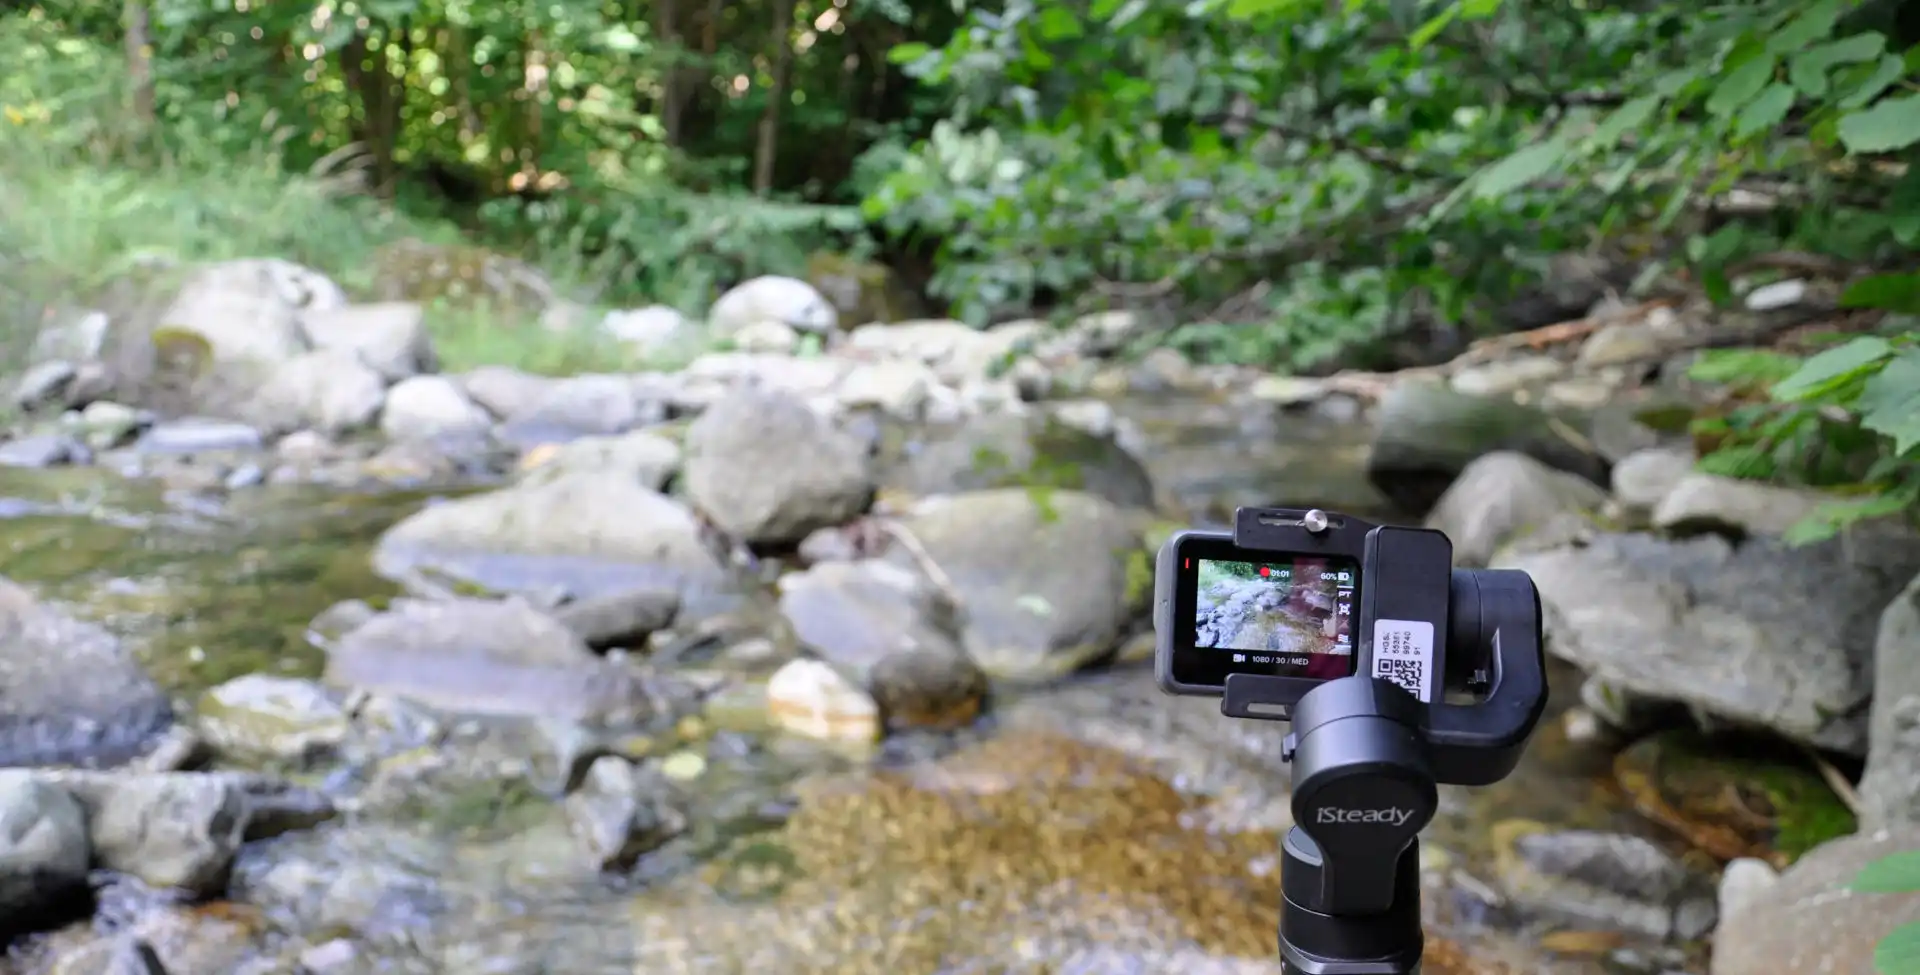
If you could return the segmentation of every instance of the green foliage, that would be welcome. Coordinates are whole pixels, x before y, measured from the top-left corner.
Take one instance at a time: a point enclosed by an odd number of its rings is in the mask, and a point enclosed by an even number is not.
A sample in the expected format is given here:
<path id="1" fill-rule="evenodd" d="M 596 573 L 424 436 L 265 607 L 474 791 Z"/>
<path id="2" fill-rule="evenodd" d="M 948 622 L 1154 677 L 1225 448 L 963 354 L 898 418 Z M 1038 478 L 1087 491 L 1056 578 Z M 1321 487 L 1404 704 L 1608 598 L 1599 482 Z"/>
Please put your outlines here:
<path id="1" fill-rule="evenodd" d="M 1503 301 L 1541 278 L 1544 254 L 1593 249 L 1660 258 L 1664 236 L 1690 240 L 1681 258 L 1719 300 L 1732 296 L 1725 269 L 1766 250 L 1794 249 L 1875 263 L 1906 251 L 1920 234 L 1920 170 L 1879 161 L 1920 142 L 1920 101 L 1904 91 L 1919 57 L 1895 48 L 1885 16 L 1841 0 L 1765 0 L 1706 6 L 1647 2 L 1593 8 L 1517 0 L 1326 4 L 1292 0 L 1011 0 L 974 10 L 945 46 L 915 39 L 892 56 L 954 101 L 948 117 L 867 201 L 868 212 L 895 233 L 939 240 L 942 260 L 933 288 L 980 322 L 1049 298 L 1075 308 L 1160 303 L 1174 327 L 1160 339 L 1200 356 L 1305 368 L 1418 326 L 1473 330 L 1498 326 Z M 1762 219 L 1703 227 L 1709 206 L 1785 179 L 1792 195 Z"/>
<path id="2" fill-rule="evenodd" d="M 321 6 L 149 0 L 151 125 L 133 109 L 138 86 L 123 48 L 119 6 L 45 5 L 0 15 L 1 182 L 59 190 L 37 210 L 64 209 L 64 240 L 36 240 L 64 270 L 110 278 L 131 242 L 106 239 L 111 229 L 143 226 L 115 215 L 118 206 L 168 213 L 139 246 L 214 256 L 210 251 L 271 252 L 338 272 L 381 241 L 412 235 L 446 240 L 458 229 L 540 264 L 578 300 L 702 307 L 728 284 L 759 273 L 798 273 L 813 250 L 859 250 L 865 229 L 855 206 L 756 198 L 741 186 L 770 79 L 755 69 L 756 49 L 794 40 L 728 24 L 731 44 L 697 57 L 620 6 L 587 0 L 535 5 L 406 0 Z M 819 111 L 795 107 L 783 116 L 787 132 L 860 129 L 843 108 L 822 104 Z M 668 139 L 656 102 L 674 71 L 697 72 L 678 87 L 690 117 L 683 137 Z M 855 43 L 904 13 L 896 3 L 860 3 Z M 701 68 L 750 83 L 732 103 L 698 82 Z M 842 71 L 823 79 L 803 65 L 784 92 L 798 102 L 809 84 L 845 84 Z M 22 219 L 12 233 L 51 236 L 48 225 Z M 824 50 L 842 46 L 843 30 L 809 38 Z"/>
<path id="3" fill-rule="evenodd" d="M 1920 893 L 1920 851 L 1904 851 L 1893 854 L 1867 865 L 1856 878 L 1852 886 L 1855 891 L 1863 893 Z M 1877 975 L 1913 975 L 1920 970 L 1920 922 L 1911 922 L 1897 928 L 1884 937 L 1876 947 L 1874 959 Z"/>
<path id="4" fill-rule="evenodd" d="M 1911 328 L 1888 335 L 1861 335 L 1804 359 L 1744 349 L 1704 355 L 1690 371 L 1693 379 L 1725 384 L 1750 397 L 1723 416 L 1695 421 L 1695 435 L 1719 438 L 1718 448 L 1702 457 L 1701 469 L 1726 476 L 1778 480 L 1832 489 L 1849 497 L 1826 504 L 1787 534 L 1788 541 L 1802 544 L 1829 538 L 1852 522 L 1909 512 L 1920 503 L 1920 333 Z"/>

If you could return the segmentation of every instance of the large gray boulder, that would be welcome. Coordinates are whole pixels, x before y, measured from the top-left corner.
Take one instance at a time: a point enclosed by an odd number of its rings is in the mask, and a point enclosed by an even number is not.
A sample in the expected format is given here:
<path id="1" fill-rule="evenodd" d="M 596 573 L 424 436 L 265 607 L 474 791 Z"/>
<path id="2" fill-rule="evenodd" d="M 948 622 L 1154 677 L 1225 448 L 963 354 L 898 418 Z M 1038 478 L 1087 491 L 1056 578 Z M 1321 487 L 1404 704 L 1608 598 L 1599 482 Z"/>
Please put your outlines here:
<path id="1" fill-rule="evenodd" d="M 1439 382 L 1415 380 L 1398 383 L 1384 397 L 1377 410 L 1376 432 L 1368 465 L 1369 479 L 1396 505 L 1412 514 L 1425 515 L 1467 466 L 1482 455 L 1498 451 L 1515 451 L 1600 485 L 1607 484 L 1611 463 L 1589 440 L 1581 423 L 1505 397 L 1468 395 Z"/>
<path id="2" fill-rule="evenodd" d="M 1523 454 L 1502 451 L 1486 455 L 1469 464 L 1428 515 L 1426 526 L 1446 533 L 1453 542 L 1455 562 L 1463 566 L 1483 566 L 1506 543 L 1571 515 L 1577 516 L 1598 510 L 1607 497 L 1604 492 L 1590 481 L 1553 469 Z"/>
<path id="3" fill-rule="evenodd" d="M 168 698 L 113 635 L 97 625 L 75 620 L 39 602 L 27 589 L 0 578 L 0 766 L 32 766 L 66 764 L 115 764 L 142 754 L 174 720 Z"/>
<path id="4" fill-rule="evenodd" d="M 891 724 L 913 726 L 943 726 L 970 721 L 986 691 L 987 677 L 963 649 L 948 597 L 921 571 L 882 560 L 827 562 L 782 578 L 779 606 L 800 644 L 833 665 L 844 677 L 870 692 Z"/>
<path id="5" fill-rule="evenodd" d="M 925 426 L 890 423 L 882 425 L 880 456 L 882 487 L 914 496 L 1013 487 L 1043 487 L 1087 492 L 1124 508 L 1153 508 L 1156 487 L 1143 464 L 1109 436 L 1100 436 L 1056 419 L 1035 413 L 989 413 L 961 421 Z"/>
<path id="6" fill-rule="evenodd" d="M 1873 700 L 1866 771 L 1860 785 L 1862 821 L 1871 826 L 1920 826 L 1920 576 L 1916 578 L 1890 602 L 1880 616 L 1873 659 Z"/>
<path id="7" fill-rule="evenodd" d="M 1785 975 L 1789 973 L 1831 973 L 1835 975 L 1875 975 L 1874 954 L 1876 943 L 1896 928 L 1920 921 L 1920 893 L 1865 893 L 1852 888 L 1862 869 L 1887 856 L 1920 849 L 1920 831 L 1909 829 L 1858 834 L 1831 841 L 1806 854 L 1769 886 L 1752 892 L 1724 916 L 1715 935 L 1711 975 Z"/>
<path id="8" fill-rule="evenodd" d="M 441 601 L 404 600 L 345 634 L 328 649 L 327 680 L 334 684 L 408 699 L 452 713 L 554 718 L 614 726 L 646 725 L 660 718 L 671 705 L 637 669 L 600 657 L 567 625 L 523 602 L 457 599 Z"/>
<path id="9" fill-rule="evenodd" d="M 537 481 L 430 505 L 392 527 L 380 539 L 373 557 L 379 573 L 403 581 L 463 580 L 488 590 L 585 599 L 639 588 L 673 588 L 691 601 L 732 590 L 728 568 L 705 539 L 700 523 L 688 508 L 641 483 L 631 470 L 602 469 Z"/>
<path id="10" fill-rule="evenodd" d="M 744 388 L 714 404 L 688 427 L 684 443 L 683 488 L 694 505 L 724 531 L 747 542 L 767 544 L 796 543 L 813 530 L 846 522 L 866 511 L 876 489 L 868 444 L 856 435 L 835 426 L 794 395 Z"/>
<path id="11" fill-rule="evenodd" d="M 951 587 L 962 616 L 962 642 L 969 655 L 991 675 L 1009 680 L 1041 681 L 1062 676 L 1113 651 L 1151 599 L 1151 566 L 1144 549 L 1142 526 L 1106 500 L 1085 492 L 1011 488 L 938 497 L 923 502 L 900 522 Z M 918 553 L 896 544 L 885 557 L 903 567 L 925 572 Z"/>
<path id="12" fill-rule="evenodd" d="M 1873 545 L 1844 538 L 1795 549 L 1759 535 L 1738 543 L 1716 534 L 1676 540 L 1641 534 L 1596 534 L 1578 543 L 1503 555 L 1494 565 L 1530 572 L 1540 592 L 1551 651 L 1612 686 L 1642 696 L 1686 703 L 1714 715 L 1766 728 L 1793 740 L 1855 754 L 1866 753 L 1866 716 L 1876 635 L 1882 611 L 1920 570 L 1920 545 Z"/>

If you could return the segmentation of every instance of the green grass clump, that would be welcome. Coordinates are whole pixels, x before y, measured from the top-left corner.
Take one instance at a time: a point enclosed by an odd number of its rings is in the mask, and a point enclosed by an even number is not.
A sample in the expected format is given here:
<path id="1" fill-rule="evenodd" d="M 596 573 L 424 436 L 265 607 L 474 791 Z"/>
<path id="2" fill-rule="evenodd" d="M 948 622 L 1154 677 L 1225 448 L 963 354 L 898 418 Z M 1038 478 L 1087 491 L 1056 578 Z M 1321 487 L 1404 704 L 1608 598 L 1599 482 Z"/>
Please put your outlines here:
<path id="1" fill-rule="evenodd" d="M 365 170 L 343 153 L 308 171 L 288 172 L 277 149 L 291 132 L 268 118 L 248 150 L 232 147 L 246 135 L 229 128 L 197 139 L 191 127 L 175 126 L 136 145 L 123 99 L 114 93 L 117 54 L 62 45 L 34 45 L 13 20 L 0 36 L 0 126 L 0 281 L 0 362 L 19 362 L 53 310 L 101 306 L 107 293 L 136 280 L 145 301 L 160 301 L 193 265 L 226 260 L 273 256 L 323 271 L 358 299 L 395 296 L 378 294 L 383 260 L 398 245 L 441 247 L 451 252 L 476 250 L 452 224 L 405 212 L 367 193 Z M 542 327 L 538 308 L 499 309 L 482 300 L 458 302 L 427 300 L 428 324 L 446 370 L 499 364 L 546 374 L 672 367 L 701 350 L 669 349 L 647 362 L 596 330 L 603 309 L 583 310 L 578 328 Z M 585 257 L 545 254 L 536 267 L 558 296 L 594 294 Z"/>

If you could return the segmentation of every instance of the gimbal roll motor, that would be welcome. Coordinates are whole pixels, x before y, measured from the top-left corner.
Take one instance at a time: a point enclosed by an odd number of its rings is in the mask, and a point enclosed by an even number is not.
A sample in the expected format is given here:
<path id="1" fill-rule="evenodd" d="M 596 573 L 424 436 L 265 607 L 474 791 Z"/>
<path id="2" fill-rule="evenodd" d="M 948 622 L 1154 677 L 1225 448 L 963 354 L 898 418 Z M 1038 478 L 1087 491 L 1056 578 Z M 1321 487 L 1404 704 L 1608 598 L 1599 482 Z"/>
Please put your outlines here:
<path id="1" fill-rule="evenodd" d="M 1244 719 L 1292 721 L 1282 756 L 1291 764 L 1293 825 L 1284 837 L 1280 955 L 1287 975 L 1418 975 L 1423 949 L 1417 836 L 1436 812 L 1438 785 L 1488 786 L 1512 773 L 1547 703 L 1539 594 L 1524 571 L 1453 569 L 1451 542 L 1439 531 L 1378 525 L 1318 510 L 1241 508 L 1232 534 L 1180 532 L 1162 548 L 1156 570 L 1156 666 L 1160 685 L 1170 693 L 1220 696 L 1223 714 Z"/>

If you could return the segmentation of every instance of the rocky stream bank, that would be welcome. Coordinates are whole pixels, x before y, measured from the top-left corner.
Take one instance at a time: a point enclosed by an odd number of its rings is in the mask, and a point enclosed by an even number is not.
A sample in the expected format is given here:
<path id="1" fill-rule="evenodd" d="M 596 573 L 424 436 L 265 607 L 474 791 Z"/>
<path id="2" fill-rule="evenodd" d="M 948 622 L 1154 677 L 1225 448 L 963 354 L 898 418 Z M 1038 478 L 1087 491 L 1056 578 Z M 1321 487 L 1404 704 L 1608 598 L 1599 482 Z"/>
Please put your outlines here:
<path id="1" fill-rule="evenodd" d="M 933 321 L 841 327 L 831 306 L 799 281 L 748 282 L 698 326 L 643 309 L 606 324 L 633 343 L 700 326 L 730 342 L 677 370 L 545 378 L 499 368 L 440 374 L 417 306 L 355 303 L 311 270 L 264 260 L 208 268 L 145 323 L 83 313 L 51 324 L 14 389 L 25 418 L 0 449 L 0 715 L 0 914 L 19 937 L 0 969 L 24 973 L 917 973 L 1274 972 L 1278 837 L 1288 821 L 1279 727 L 1226 721 L 1211 702 L 1161 697 L 1145 668 L 1151 548 L 1176 524 L 1217 521 L 1239 503 L 1312 504 L 1443 527 L 1463 562 L 1533 572 L 1548 610 L 1556 701 L 1520 772 L 1488 790 L 1449 790 L 1424 846 L 1431 971 L 1752 975 L 1790 971 L 1865 972 L 1875 937 L 1920 912 L 1916 899 L 1845 892 L 1859 863 L 1917 842 L 1920 778 L 1908 713 L 1920 713 L 1920 541 L 1885 524 L 1793 551 L 1775 539 L 1818 498 L 1693 473 L 1691 445 L 1668 419 L 1710 395 L 1684 379 L 1686 358 L 1722 323 L 1683 307 L 1604 308 L 1568 342 L 1505 343 L 1425 373 L 1297 379 L 1114 354 L 1136 323 L 1112 313 L 1058 332 L 1022 322 L 984 331 Z"/>

